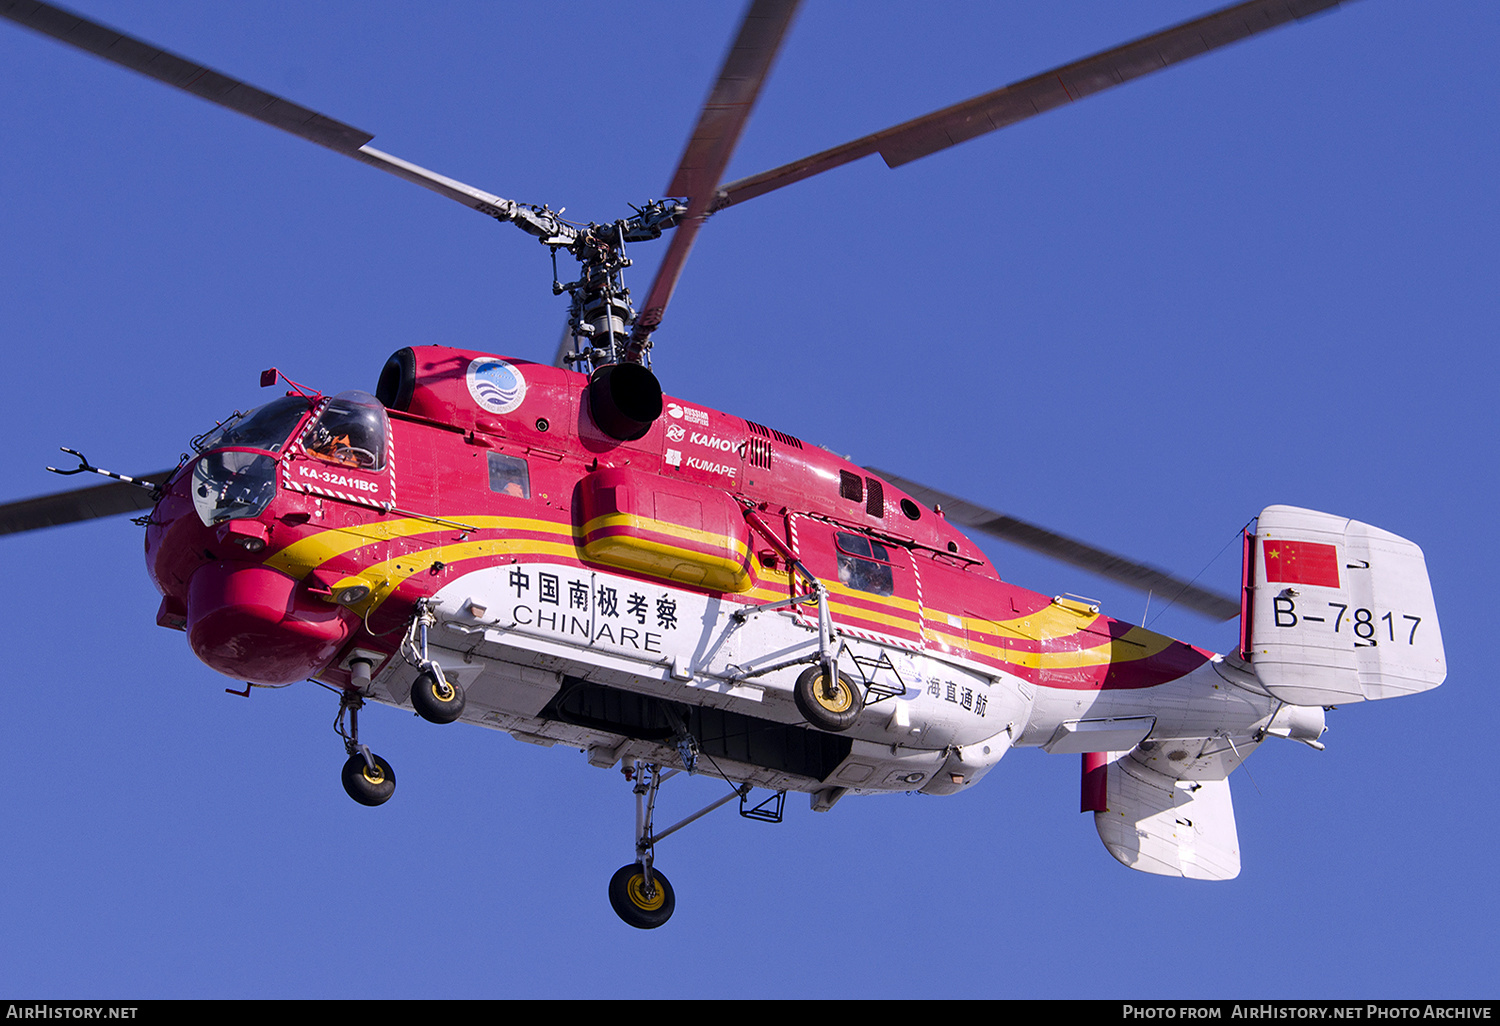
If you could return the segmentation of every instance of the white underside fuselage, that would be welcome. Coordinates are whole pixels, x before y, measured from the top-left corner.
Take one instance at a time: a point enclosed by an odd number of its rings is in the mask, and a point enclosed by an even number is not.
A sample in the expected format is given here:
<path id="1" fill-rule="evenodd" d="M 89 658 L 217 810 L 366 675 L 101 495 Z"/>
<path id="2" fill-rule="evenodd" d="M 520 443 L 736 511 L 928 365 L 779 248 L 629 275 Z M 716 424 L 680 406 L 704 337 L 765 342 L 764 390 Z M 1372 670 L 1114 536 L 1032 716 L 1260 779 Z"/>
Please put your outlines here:
<path id="1" fill-rule="evenodd" d="M 1078 690 L 1041 686 L 951 653 L 936 653 L 893 638 L 840 628 L 840 668 L 867 690 L 865 712 L 847 733 L 828 736 L 809 727 L 793 702 L 793 683 L 820 655 L 816 614 L 779 608 L 736 619 L 744 604 L 656 582 L 561 564 L 519 563 L 474 571 L 440 589 L 427 653 L 467 695 L 464 721 L 504 731 L 530 743 L 574 745 L 604 767 L 626 757 L 681 766 L 679 741 L 685 732 L 710 755 L 696 769 L 772 790 L 954 793 L 972 786 L 1013 746 L 1034 746 L 1061 753 L 1128 749 L 1149 738 L 1182 776 L 1226 774 L 1256 743 L 1282 704 L 1258 691 L 1253 676 L 1216 658 L 1181 678 L 1150 687 Z M 418 666 L 396 655 L 375 671 L 369 698 L 406 706 Z M 804 752 L 804 733 L 848 745 L 813 757 Z"/>

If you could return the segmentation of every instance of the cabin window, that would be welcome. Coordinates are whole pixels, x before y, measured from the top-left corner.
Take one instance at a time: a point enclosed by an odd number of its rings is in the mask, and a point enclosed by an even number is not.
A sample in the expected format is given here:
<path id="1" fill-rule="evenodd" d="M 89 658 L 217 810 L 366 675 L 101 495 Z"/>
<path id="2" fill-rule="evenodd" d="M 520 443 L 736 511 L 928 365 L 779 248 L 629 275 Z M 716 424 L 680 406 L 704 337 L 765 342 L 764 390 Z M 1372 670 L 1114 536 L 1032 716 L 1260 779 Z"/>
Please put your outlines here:
<path id="1" fill-rule="evenodd" d="M 889 551 L 884 545 L 862 535 L 843 532 L 837 532 L 836 537 L 838 552 L 838 572 L 840 582 L 852 588 L 880 595 L 892 595 L 894 590 L 894 580 Z"/>
<path id="2" fill-rule="evenodd" d="M 358 390 L 341 392 L 327 403 L 315 424 L 309 429 L 303 440 L 303 448 L 310 454 L 322 460 L 343 466 L 366 471 L 381 470 L 385 465 L 388 425 L 385 410 L 373 396 Z"/>
<path id="3" fill-rule="evenodd" d="M 525 499 L 531 498 L 527 460 L 491 451 L 487 454 L 488 460 L 489 488 L 492 492 Z"/>

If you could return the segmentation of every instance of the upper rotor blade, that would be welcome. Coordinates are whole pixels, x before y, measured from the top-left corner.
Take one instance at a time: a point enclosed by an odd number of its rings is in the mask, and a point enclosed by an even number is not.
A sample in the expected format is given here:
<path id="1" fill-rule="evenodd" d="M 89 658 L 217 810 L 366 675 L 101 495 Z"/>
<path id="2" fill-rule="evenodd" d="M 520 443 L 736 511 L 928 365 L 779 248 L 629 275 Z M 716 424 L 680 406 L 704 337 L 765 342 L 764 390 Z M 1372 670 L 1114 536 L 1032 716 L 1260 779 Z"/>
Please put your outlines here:
<path id="1" fill-rule="evenodd" d="M 795 12 L 799 0 L 754 0 L 743 20 L 667 190 L 668 196 L 688 198 L 688 211 L 673 232 L 669 246 L 636 323 L 635 336 L 643 338 L 658 326 L 698 231 L 714 204 L 716 189 Z"/>
<path id="2" fill-rule="evenodd" d="M 1200 587 L 1163 571 L 980 506 L 876 468 L 866 467 L 929 506 L 941 506 L 942 514 L 952 522 L 979 530 L 1009 542 L 1072 565 L 1219 620 L 1228 620 L 1240 615 L 1240 603 L 1237 598 Z"/>
<path id="3" fill-rule="evenodd" d="M 794 162 L 723 186 L 716 210 L 766 193 L 877 152 L 892 168 L 1234 42 L 1294 20 L 1305 18 L 1349 0 L 1250 0 L 1018 82 Z"/>
<path id="4" fill-rule="evenodd" d="M 373 135 L 164 51 L 67 10 L 33 0 L 0 0 L 0 16 L 170 85 L 332 149 L 350 154 L 372 139 Z"/>
<path id="5" fill-rule="evenodd" d="M 521 216 L 521 228 L 537 235 L 552 232 L 571 238 L 576 232 L 545 217 L 537 227 L 515 203 L 368 147 L 373 135 L 176 55 L 64 9 L 34 0 L 0 0 L 0 16 L 187 92 L 363 162 L 459 202 L 489 216 L 508 221 Z"/>
<path id="6" fill-rule="evenodd" d="M 149 490 L 121 482 L 110 482 L 101 485 L 38 497 L 0 505 L 0 535 L 23 532 L 154 508 L 155 501 Z M 167 470 L 142 476 L 136 479 L 160 485 L 175 471 Z"/>

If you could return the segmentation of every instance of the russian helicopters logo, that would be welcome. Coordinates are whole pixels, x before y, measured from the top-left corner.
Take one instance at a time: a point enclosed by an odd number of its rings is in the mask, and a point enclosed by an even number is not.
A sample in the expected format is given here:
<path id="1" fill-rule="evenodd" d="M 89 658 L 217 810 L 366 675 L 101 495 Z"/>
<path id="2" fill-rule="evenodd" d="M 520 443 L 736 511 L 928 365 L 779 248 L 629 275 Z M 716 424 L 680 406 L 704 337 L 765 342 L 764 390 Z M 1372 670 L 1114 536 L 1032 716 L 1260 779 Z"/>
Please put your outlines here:
<path id="1" fill-rule="evenodd" d="M 476 403 L 485 410 L 497 414 L 506 414 L 518 408 L 526 396 L 527 384 L 519 370 L 505 361 L 491 357 L 476 358 L 469 364 L 466 374 L 467 387 Z"/>
<path id="2" fill-rule="evenodd" d="M 709 418 L 705 411 L 681 405 L 675 402 L 666 403 L 665 412 L 672 418 L 678 420 L 684 420 L 704 426 L 708 426 Z"/>

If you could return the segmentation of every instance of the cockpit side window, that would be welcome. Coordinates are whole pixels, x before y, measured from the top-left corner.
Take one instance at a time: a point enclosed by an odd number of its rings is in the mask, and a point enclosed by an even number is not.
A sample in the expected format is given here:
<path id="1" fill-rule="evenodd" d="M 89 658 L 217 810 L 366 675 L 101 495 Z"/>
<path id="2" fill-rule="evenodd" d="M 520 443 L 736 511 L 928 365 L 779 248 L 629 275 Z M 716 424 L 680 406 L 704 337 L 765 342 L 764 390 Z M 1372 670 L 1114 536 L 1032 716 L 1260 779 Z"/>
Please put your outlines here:
<path id="1" fill-rule="evenodd" d="M 303 440 L 303 448 L 310 454 L 322 460 L 343 466 L 368 471 L 384 468 L 388 422 L 384 409 L 374 397 L 362 391 L 350 390 L 339 394 L 330 400 Z"/>
<path id="2" fill-rule="evenodd" d="M 838 572 L 840 582 L 852 588 L 886 596 L 894 593 L 894 577 L 889 552 L 884 545 L 865 536 L 846 532 L 836 532 Z"/>
<path id="3" fill-rule="evenodd" d="M 492 492 L 527 499 L 531 498 L 528 463 L 525 459 L 506 455 L 492 451 L 487 454 L 488 461 L 489 487 Z"/>

